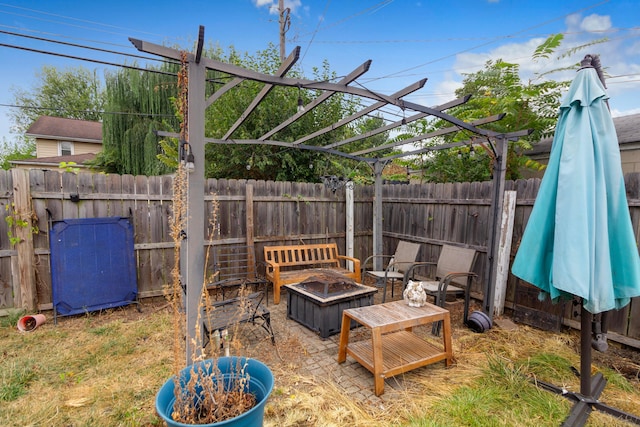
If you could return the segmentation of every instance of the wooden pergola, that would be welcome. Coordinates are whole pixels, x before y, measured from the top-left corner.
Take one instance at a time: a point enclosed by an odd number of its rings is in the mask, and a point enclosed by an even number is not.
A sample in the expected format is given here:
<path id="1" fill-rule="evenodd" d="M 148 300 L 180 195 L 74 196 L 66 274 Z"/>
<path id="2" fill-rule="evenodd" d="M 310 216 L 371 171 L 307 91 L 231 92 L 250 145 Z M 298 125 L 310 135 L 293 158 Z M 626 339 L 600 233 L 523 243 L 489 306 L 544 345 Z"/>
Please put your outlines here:
<path id="1" fill-rule="evenodd" d="M 470 97 L 459 98 L 438 106 L 430 107 L 407 101 L 403 97 L 422 88 L 427 81 L 425 78 L 390 95 L 386 95 L 350 85 L 369 70 L 371 60 L 367 61 L 336 83 L 285 77 L 299 58 L 300 48 L 296 47 L 272 76 L 201 56 L 204 43 L 204 27 L 200 25 L 198 42 L 195 51 L 186 55 L 188 74 L 188 142 L 195 169 L 188 176 L 189 193 L 188 202 L 187 239 L 181 254 L 181 274 L 186 284 L 186 300 L 187 330 L 191 339 L 187 339 L 187 362 L 194 353 L 191 347 L 198 339 L 195 334 L 201 285 L 204 281 L 204 175 L 205 143 L 254 145 L 262 144 L 302 150 L 311 150 L 367 163 L 371 166 L 375 176 L 373 240 L 373 255 L 382 254 L 382 172 L 385 165 L 393 159 L 472 144 L 484 144 L 491 148 L 495 160 L 493 164 L 493 178 L 492 219 L 488 249 L 488 275 L 485 279 L 483 311 L 491 317 L 493 312 L 494 289 L 497 267 L 496 263 L 500 230 L 500 214 L 502 209 L 508 142 L 530 134 L 528 130 L 504 134 L 477 127 L 502 119 L 504 114 L 488 117 L 468 123 L 446 113 L 447 109 L 464 104 Z M 263 135 L 256 135 L 254 139 L 233 139 L 234 133 L 275 86 L 310 89 L 320 91 L 320 95 L 295 114 Z M 270 138 L 337 93 L 343 93 L 374 101 L 370 105 L 331 125 L 307 135 L 301 135 L 292 143 Z M 263 83 L 263 88 L 222 138 L 205 138 L 205 110 L 223 95 L 247 80 Z M 306 142 L 389 105 L 413 112 L 410 116 L 357 136 L 323 145 L 313 145 Z M 403 125 L 430 116 L 450 122 L 450 127 L 355 152 L 348 152 L 343 147 L 349 143 L 395 129 Z M 375 157 L 376 152 L 457 132 L 464 129 L 474 135 L 473 139 L 423 148 L 382 157 Z M 183 61 L 183 51 L 131 38 L 129 39 L 139 51 L 178 61 Z M 214 70 L 229 75 L 231 79 L 206 99 L 206 70 Z M 180 134 L 159 132 L 161 136 L 180 138 Z"/>

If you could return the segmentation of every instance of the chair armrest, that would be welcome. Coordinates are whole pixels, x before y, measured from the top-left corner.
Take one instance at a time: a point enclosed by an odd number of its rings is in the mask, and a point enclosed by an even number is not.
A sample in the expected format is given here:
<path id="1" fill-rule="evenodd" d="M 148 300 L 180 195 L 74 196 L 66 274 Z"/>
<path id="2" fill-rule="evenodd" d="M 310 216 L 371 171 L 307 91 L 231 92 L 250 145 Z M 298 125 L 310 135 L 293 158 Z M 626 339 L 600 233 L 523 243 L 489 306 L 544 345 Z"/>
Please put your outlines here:
<path id="1" fill-rule="evenodd" d="M 406 278 L 411 277 L 413 277 L 414 270 L 417 268 L 422 268 L 430 266 L 436 266 L 438 262 L 415 262 L 406 270 L 405 275 Z"/>
<path id="2" fill-rule="evenodd" d="M 393 255 L 371 255 L 363 262 L 365 263 L 361 263 L 363 272 L 364 271 L 366 271 L 367 266 L 369 262 L 370 261 L 377 258 L 389 258 L 389 259 L 393 258 Z"/>
<path id="3" fill-rule="evenodd" d="M 477 277 L 477 274 L 472 272 L 452 272 L 447 275 L 440 280 L 439 285 L 439 292 L 446 292 L 446 288 L 453 279 L 459 277 L 468 277 L 468 284 L 473 277 Z"/>
<path id="4" fill-rule="evenodd" d="M 467 283 L 465 291 L 465 305 L 464 322 L 466 325 L 468 307 L 469 303 L 471 283 L 472 278 L 477 276 L 477 274 L 470 272 L 454 272 L 448 274 L 439 281 L 435 304 L 442 307 L 446 299 L 446 294 L 447 288 L 452 279 L 459 277 L 467 277 Z"/>

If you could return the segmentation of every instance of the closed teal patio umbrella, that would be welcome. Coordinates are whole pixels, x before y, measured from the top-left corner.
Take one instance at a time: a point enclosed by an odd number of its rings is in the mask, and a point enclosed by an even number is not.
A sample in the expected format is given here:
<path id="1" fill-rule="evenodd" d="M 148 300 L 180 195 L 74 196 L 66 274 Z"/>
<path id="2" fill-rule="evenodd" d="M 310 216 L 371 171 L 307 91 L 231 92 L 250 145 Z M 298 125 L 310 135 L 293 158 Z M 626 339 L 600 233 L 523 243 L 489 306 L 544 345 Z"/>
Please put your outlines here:
<path id="1" fill-rule="evenodd" d="M 605 87 L 592 63 L 596 57 L 587 54 L 561 105 L 549 161 L 512 267 L 512 273 L 541 289 L 541 295 L 547 295 L 554 299 L 581 297 L 583 306 L 581 317 L 581 395 L 597 397 L 590 383 L 590 343 L 591 315 L 625 307 L 633 297 L 640 296 L 640 260 L 628 208 L 616 131 L 609 111 Z"/>
<path id="2" fill-rule="evenodd" d="M 618 143 L 614 125 L 606 101 L 606 91 L 594 68 L 584 68 L 579 71 L 562 103 L 549 160 L 534 206 L 512 267 L 513 274 L 541 289 L 553 299 L 576 296 L 581 297 L 585 308 L 593 314 L 621 308 L 628 304 L 631 298 L 640 295 L 640 260 L 628 209 Z"/>

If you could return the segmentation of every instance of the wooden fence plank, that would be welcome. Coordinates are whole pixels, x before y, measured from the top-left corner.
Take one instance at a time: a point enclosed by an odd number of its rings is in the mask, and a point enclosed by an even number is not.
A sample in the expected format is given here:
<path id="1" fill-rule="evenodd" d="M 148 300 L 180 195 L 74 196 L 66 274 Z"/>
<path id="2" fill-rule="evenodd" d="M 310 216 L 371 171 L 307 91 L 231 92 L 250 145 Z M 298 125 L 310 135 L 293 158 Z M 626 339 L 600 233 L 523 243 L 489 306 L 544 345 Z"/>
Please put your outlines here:
<path id="1" fill-rule="evenodd" d="M 13 233 L 14 238 L 18 239 L 15 245 L 17 252 L 17 261 L 16 266 L 18 270 L 20 298 L 20 307 L 28 311 L 33 311 L 37 305 L 37 290 L 35 280 L 35 273 L 33 268 L 34 252 L 32 226 L 32 203 L 29 180 L 29 171 L 21 169 L 12 169 L 14 204 L 10 212 L 14 220 Z M 23 220 L 26 225 L 24 226 L 19 225 Z"/>
<path id="2" fill-rule="evenodd" d="M 629 325 L 625 335 L 631 338 L 640 339 L 640 296 L 632 299 L 629 310 Z"/>
<path id="3" fill-rule="evenodd" d="M 152 236 L 157 238 L 157 229 L 152 230 L 151 223 L 156 221 L 151 219 L 151 214 L 149 198 L 149 179 L 144 176 L 136 176 L 134 179 L 134 191 L 137 196 L 145 196 L 147 200 L 136 200 L 133 202 L 134 240 L 135 244 L 143 244 L 153 242 Z M 151 250 L 137 250 L 137 257 L 138 266 L 137 271 L 138 291 L 142 293 L 153 290 L 151 255 Z"/>
<path id="4" fill-rule="evenodd" d="M 93 200 L 84 198 L 84 196 L 93 193 L 93 178 L 94 174 L 85 172 L 77 174 L 77 184 L 78 196 L 80 200 L 77 204 L 78 206 L 78 218 L 93 218 L 98 217 L 95 213 Z"/>
<path id="5" fill-rule="evenodd" d="M 10 171 L 0 170 L 0 212 L 2 212 L 2 221 L 0 221 L 0 252 L 3 254 L 0 257 L 0 308 L 12 308 L 20 303 L 14 300 L 14 286 L 18 289 L 18 283 L 15 283 L 13 275 L 12 260 L 15 256 L 15 252 L 13 249 L 8 237 L 8 225 L 5 219 L 7 212 L 13 200 L 13 180 Z"/>
<path id="6" fill-rule="evenodd" d="M 129 209 L 135 212 L 134 220 L 141 295 L 160 295 L 163 285 L 169 281 L 174 259 L 173 244 L 170 234 L 172 176 L 146 178 L 129 176 L 61 173 L 57 171 L 34 171 L 29 176 L 33 208 L 38 218 L 38 227 L 48 231 L 47 209 L 55 220 L 73 217 L 129 216 Z M 334 193 L 320 184 L 211 179 L 206 181 L 205 196 L 205 215 L 212 216 L 214 201 L 220 205 L 219 234 L 213 244 L 244 243 L 250 234 L 247 230 L 249 211 L 246 192 L 247 184 L 253 187 L 253 240 L 258 261 L 262 259 L 264 245 L 334 241 L 344 249 L 346 216 L 344 189 L 339 189 Z M 385 253 L 394 253 L 398 240 L 421 242 L 420 261 L 437 261 L 441 245 L 448 242 L 477 249 L 479 254 L 474 271 L 483 278 L 486 267 L 486 247 L 492 189 L 492 182 L 479 183 L 383 185 L 383 246 Z M 354 189 L 354 255 L 364 261 L 372 253 L 373 186 L 356 185 Z M 511 256 L 515 254 L 539 187 L 539 178 L 505 183 L 505 188 L 518 191 Z M 37 262 L 34 266 L 38 284 L 37 301 L 41 307 L 51 303 L 48 240 L 46 232 L 33 238 Z M 613 330 L 637 338 L 640 333 L 640 299 L 634 299 L 626 314 L 620 311 L 614 319 Z M 640 241 L 640 173 L 625 175 L 625 182 L 636 239 Z M 0 237 L 0 290 L 13 286 L 11 260 L 12 248 Z M 9 174 L 0 172 L 0 204 L 5 205 L 13 198 Z M 514 278 L 510 274 L 507 286 L 507 309 L 514 300 Z M 474 281 L 473 292 L 480 293 L 484 287 L 480 280 Z M 80 194 L 80 202 L 74 204 L 69 197 L 72 192 Z M 6 297 L 0 297 L 0 307 L 15 303 Z M 0 222 L 0 234 L 6 235 L 6 225 Z M 567 308 L 566 315 L 573 318 L 571 308 Z"/>
<path id="7" fill-rule="evenodd" d="M 62 172 L 62 199 L 63 219 L 70 219 L 79 218 L 78 202 L 72 200 L 72 195 L 78 195 L 78 176 L 72 172 Z"/>

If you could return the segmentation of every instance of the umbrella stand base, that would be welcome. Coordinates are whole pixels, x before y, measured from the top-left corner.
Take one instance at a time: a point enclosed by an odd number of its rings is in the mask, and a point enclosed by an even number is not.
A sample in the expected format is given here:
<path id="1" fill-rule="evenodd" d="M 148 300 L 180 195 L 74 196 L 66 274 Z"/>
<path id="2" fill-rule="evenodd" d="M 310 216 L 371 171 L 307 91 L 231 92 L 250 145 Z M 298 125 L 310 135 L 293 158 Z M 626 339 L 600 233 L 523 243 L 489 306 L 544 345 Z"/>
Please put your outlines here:
<path id="1" fill-rule="evenodd" d="M 561 426 L 565 427 L 573 427 L 584 426 L 592 410 L 596 409 L 618 418 L 640 425 L 640 417 L 627 413 L 600 402 L 598 399 L 605 387 L 607 382 L 600 372 L 591 378 L 591 396 L 585 396 L 579 393 L 569 391 L 563 388 L 538 380 L 533 381 L 536 385 L 548 391 L 561 395 L 575 403 L 569 415 Z"/>

